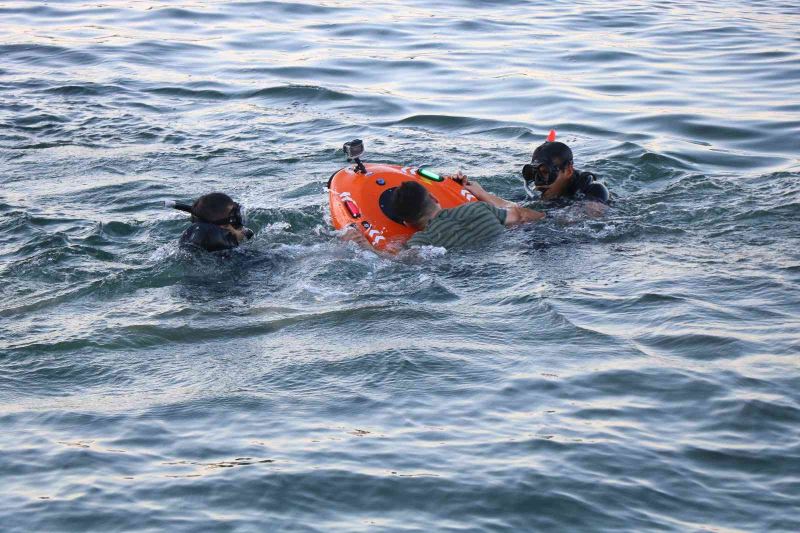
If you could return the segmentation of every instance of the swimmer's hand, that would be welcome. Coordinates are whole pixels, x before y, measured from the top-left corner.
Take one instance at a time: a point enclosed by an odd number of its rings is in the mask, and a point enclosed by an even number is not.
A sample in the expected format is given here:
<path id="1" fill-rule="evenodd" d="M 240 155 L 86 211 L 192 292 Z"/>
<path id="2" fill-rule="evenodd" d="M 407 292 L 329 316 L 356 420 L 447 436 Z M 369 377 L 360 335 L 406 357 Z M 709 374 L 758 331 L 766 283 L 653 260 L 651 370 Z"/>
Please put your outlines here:
<path id="1" fill-rule="evenodd" d="M 470 184 L 469 178 L 460 171 L 459 171 L 454 175 L 450 175 L 446 177 L 450 179 L 462 186 L 465 187 Z"/>
<path id="2" fill-rule="evenodd" d="M 350 242 L 354 242 L 361 246 L 365 247 L 369 247 L 369 242 L 363 234 L 353 225 L 349 225 L 344 229 L 340 235 L 341 240 Z"/>
<path id="3" fill-rule="evenodd" d="M 477 198 L 480 200 L 485 201 L 482 197 L 488 194 L 482 186 L 476 181 L 468 181 L 462 186 Z"/>

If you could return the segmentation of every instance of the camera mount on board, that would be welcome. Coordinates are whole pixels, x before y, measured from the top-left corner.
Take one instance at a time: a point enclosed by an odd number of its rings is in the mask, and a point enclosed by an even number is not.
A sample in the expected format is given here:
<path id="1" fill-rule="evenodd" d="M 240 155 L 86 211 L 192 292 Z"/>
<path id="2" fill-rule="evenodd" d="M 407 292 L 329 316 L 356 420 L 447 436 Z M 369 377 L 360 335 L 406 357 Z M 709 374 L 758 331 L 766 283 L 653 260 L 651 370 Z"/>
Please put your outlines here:
<path id="1" fill-rule="evenodd" d="M 356 166 L 355 171 L 366 175 L 366 169 L 360 158 L 365 152 L 363 141 L 359 139 L 354 139 L 354 140 L 344 143 L 343 150 L 347 158 L 348 162 L 355 162 Z"/>

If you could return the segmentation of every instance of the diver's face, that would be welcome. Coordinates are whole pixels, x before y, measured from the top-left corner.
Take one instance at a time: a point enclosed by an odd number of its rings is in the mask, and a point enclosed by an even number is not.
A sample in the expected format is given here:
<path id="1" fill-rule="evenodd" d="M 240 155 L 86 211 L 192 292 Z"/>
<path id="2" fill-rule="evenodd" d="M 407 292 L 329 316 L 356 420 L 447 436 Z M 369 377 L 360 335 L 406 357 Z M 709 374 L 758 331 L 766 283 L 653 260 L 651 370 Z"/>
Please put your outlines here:
<path id="1" fill-rule="evenodd" d="M 221 228 L 227 231 L 235 237 L 238 243 L 242 243 L 246 239 L 243 226 L 238 228 L 228 224 L 220 226 Z"/>
<path id="2" fill-rule="evenodd" d="M 572 171 L 572 164 L 563 164 L 563 161 L 558 158 L 554 159 L 553 165 L 541 164 L 536 168 L 537 180 L 540 184 L 535 185 L 536 190 L 544 192 L 549 189 L 552 184 L 556 181 L 570 175 Z"/>
<path id="3" fill-rule="evenodd" d="M 233 223 L 224 224 L 220 225 L 221 228 L 227 231 L 234 236 L 239 244 L 253 237 L 254 233 L 250 229 L 246 227 L 247 220 L 244 208 L 238 204 L 232 204 L 228 218 Z"/>
<path id="4" fill-rule="evenodd" d="M 542 163 L 537 166 L 534 171 L 535 178 L 536 190 L 543 191 L 547 190 L 552 182 L 556 179 L 551 177 L 551 169 L 555 170 L 554 168 L 546 164 Z"/>

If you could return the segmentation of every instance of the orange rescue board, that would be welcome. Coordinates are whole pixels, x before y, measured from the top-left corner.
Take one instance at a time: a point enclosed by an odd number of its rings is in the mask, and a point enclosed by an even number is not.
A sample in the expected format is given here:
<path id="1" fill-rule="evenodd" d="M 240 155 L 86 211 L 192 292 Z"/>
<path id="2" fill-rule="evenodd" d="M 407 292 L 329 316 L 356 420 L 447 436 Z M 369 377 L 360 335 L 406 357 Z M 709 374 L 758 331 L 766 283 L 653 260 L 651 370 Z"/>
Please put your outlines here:
<path id="1" fill-rule="evenodd" d="M 415 167 L 403 167 L 396 165 L 365 163 L 366 173 L 355 172 L 355 167 L 346 167 L 336 172 L 330 179 L 328 183 L 331 216 L 334 228 L 339 230 L 349 226 L 357 228 L 374 249 L 385 251 L 397 251 L 403 243 L 411 237 L 415 231 L 390 217 L 391 210 L 388 206 L 393 190 L 406 181 L 415 181 L 426 187 L 443 208 L 451 208 L 469 202 L 478 201 L 473 195 L 452 179 L 445 178 L 429 179 L 419 174 L 419 169 Z"/>

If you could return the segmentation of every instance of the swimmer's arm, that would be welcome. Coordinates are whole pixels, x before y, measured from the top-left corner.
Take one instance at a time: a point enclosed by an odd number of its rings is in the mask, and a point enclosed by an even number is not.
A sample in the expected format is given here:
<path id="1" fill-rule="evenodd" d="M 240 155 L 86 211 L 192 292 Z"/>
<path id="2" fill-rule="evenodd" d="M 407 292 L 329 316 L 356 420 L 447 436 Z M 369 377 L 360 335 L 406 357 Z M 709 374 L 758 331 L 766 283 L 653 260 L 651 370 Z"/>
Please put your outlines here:
<path id="1" fill-rule="evenodd" d="M 505 226 L 512 226 L 530 222 L 535 222 L 545 218 L 546 214 L 545 213 L 514 205 L 505 208 L 506 212 Z"/>
<path id="2" fill-rule="evenodd" d="M 472 194 L 479 200 L 490 204 L 499 208 L 508 208 L 517 207 L 517 204 L 496 196 L 486 191 L 481 185 L 474 181 L 471 182 L 467 181 L 463 187 Z"/>
<path id="3" fill-rule="evenodd" d="M 505 225 L 510 226 L 537 221 L 546 217 L 545 213 L 522 207 L 514 203 L 498 197 L 486 191 L 476 182 L 468 182 L 463 186 L 479 200 L 499 208 L 506 210 L 506 216 Z"/>

